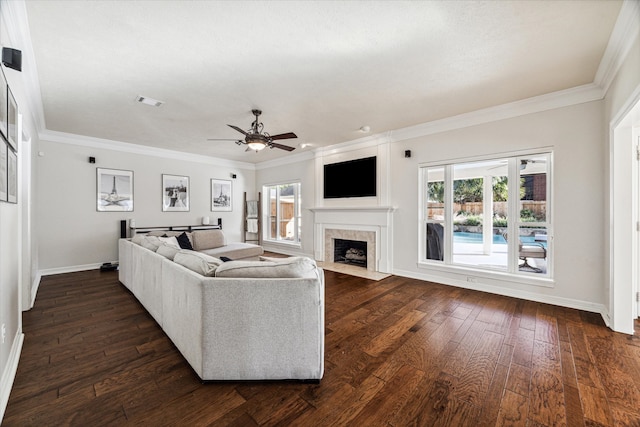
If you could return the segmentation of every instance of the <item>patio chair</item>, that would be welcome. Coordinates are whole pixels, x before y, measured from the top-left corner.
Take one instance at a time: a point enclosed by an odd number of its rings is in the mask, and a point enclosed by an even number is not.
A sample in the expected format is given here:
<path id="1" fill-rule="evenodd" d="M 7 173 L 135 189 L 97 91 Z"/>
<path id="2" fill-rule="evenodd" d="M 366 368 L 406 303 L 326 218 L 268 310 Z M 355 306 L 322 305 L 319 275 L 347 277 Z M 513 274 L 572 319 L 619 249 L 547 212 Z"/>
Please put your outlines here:
<path id="1" fill-rule="evenodd" d="M 526 268 L 538 273 L 542 272 L 542 269 L 535 267 L 531 266 L 528 261 L 529 258 L 546 259 L 547 251 L 542 243 L 536 242 L 528 243 L 524 244 L 520 238 L 518 238 L 519 242 L 518 252 L 519 256 L 519 259 L 523 261 L 523 263 L 519 265 L 519 269 L 524 269 Z M 504 241 L 508 241 L 507 233 L 503 233 Z"/>

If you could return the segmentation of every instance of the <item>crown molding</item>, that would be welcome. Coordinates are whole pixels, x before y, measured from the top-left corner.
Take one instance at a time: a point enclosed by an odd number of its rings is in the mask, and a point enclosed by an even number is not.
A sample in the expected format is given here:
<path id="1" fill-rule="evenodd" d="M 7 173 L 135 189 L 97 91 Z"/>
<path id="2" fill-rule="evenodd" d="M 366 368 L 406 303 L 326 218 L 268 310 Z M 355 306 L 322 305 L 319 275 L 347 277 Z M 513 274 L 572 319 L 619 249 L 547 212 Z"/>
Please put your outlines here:
<path id="1" fill-rule="evenodd" d="M 602 88 L 604 93 L 607 92 L 640 32 L 640 1 L 636 0 L 625 0 L 623 3 L 607 46 L 602 58 L 594 79 L 594 83 Z"/>
<path id="2" fill-rule="evenodd" d="M 320 147 L 314 151 L 316 157 L 321 157 L 356 150 L 368 148 L 392 142 L 390 136 L 391 132 L 382 132 L 384 133 L 375 134 L 349 141 L 328 146 Z"/>
<path id="3" fill-rule="evenodd" d="M 554 109 L 603 99 L 604 93 L 600 87 L 592 83 L 586 85 L 555 92 L 480 110 L 395 130 L 390 133 L 391 140 L 395 142 L 468 127 L 472 126 Z"/>
<path id="4" fill-rule="evenodd" d="M 101 149 L 165 158 L 206 164 L 225 167 L 255 170 L 255 166 L 253 163 L 233 161 L 214 157 L 159 148 L 111 140 L 47 130 L 39 133 L 39 140 L 87 147 Z"/>

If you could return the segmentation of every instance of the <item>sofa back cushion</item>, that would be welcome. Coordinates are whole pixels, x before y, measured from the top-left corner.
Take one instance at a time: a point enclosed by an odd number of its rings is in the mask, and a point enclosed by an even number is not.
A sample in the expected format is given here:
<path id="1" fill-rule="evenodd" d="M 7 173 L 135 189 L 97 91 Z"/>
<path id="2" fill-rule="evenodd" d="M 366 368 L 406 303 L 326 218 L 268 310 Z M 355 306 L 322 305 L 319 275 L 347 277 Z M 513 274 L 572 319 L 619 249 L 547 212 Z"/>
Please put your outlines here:
<path id="1" fill-rule="evenodd" d="M 307 257 L 289 257 L 271 261 L 246 261 L 240 260 L 227 262 L 218 267 L 215 273 L 215 277 L 255 278 L 315 278 L 318 274 L 315 261 Z"/>
<path id="2" fill-rule="evenodd" d="M 188 250 L 180 250 L 174 257 L 174 262 L 204 276 L 214 277 L 217 268 L 224 262 L 219 259 L 208 255 Z"/>
<path id="3" fill-rule="evenodd" d="M 192 232 L 193 246 L 194 250 L 198 251 L 203 250 L 217 248 L 227 245 L 225 236 L 222 230 L 213 229 L 215 230 L 197 230 Z"/>

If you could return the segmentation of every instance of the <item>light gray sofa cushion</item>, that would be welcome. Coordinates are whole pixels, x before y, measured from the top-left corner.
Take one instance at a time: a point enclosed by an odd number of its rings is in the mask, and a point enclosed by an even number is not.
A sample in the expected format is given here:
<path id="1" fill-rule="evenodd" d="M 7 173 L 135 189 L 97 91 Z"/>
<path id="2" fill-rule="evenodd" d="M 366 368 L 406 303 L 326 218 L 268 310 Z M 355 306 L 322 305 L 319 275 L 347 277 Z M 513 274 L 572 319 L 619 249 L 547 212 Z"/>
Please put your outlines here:
<path id="1" fill-rule="evenodd" d="M 217 248 L 227 245 L 226 238 L 222 230 L 217 230 L 199 230 L 192 232 L 192 236 L 193 248 L 198 251 L 209 249 Z"/>
<path id="2" fill-rule="evenodd" d="M 218 257 L 224 256 L 234 260 L 249 258 L 253 258 L 257 260 L 259 256 L 263 254 L 264 250 L 261 246 L 249 243 L 234 242 L 218 248 L 209 249 L 200 251 L 201 252 L 214 257 Z"/>
<path id="3" fill-rule="evenodd" d="M 176 247 L 172 245 L 166 244 L 161 244 L 156 251 L 157 254 L 164 256 L 164 257 L 173 261 L 176 254 L 181 251 L 180 246 Z"/>
<path id="4" fill-rule="evenodd" d="M 204 276 L 214 277 L 217 268 L 223 263 L 220 259 L 212 257 L 208 255 L 194 251 L 186 250 L 182 250 L 174 255 L 174 262 Z"/>
<path id="5" fill-rule="evenodd" d="M 256 278 L 314 278 L 317 274 L 317 268 L 314 260 L 306 257 L 290 257 L 275 261 L 246 261 L 242 260 L 226 262 L 216 270 L 215 275 L 217 277 Z"/>
<path id="6" fill-rule="evenodd" d="M 155 252 L 162 243 L 158 237 L 154 236 L 146 236 L 142 239 L 141 244 L 142 246 L 154 252 Z"/>

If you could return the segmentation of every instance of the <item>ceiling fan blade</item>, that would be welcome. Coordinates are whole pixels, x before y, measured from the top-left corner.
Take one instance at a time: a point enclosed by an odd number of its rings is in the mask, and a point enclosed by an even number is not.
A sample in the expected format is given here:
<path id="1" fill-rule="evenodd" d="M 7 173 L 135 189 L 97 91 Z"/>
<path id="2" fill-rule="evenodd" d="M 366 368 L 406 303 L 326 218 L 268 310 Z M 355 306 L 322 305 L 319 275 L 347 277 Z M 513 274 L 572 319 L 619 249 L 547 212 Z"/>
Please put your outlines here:
<path id="1" fill-rule="evenodd" d="M 289 146 L 276 143 L 272 143 L 268 145 L 272 148 L 277 148 L 282 149 L 287 151 L 291 151 L 295 150 L 295 147 L 291 147 Z"/>
<path id="2" fill-rule="evenodd" d="M 227 139 L 206 139 L 209 141 L 237 141 L 237 139 L 225 138 Z"/>
<path id="3" fill-rule="evenodd" d="M 227 124 L 229 125 L 228 126 L 232 128 L 245 135 L 248 135 L 248 133 L 240 128 L 236 126 L 232 125 Z"/>
<path id="4" fill-rule="evenodd" d="M 283 134 L 272 135 L 270 136 L 271 140 L 277 140 L 286 139 L 297 138 L 297 136 L 295 133 L 291 132 L 287 133 L 283 133 Z"/>

